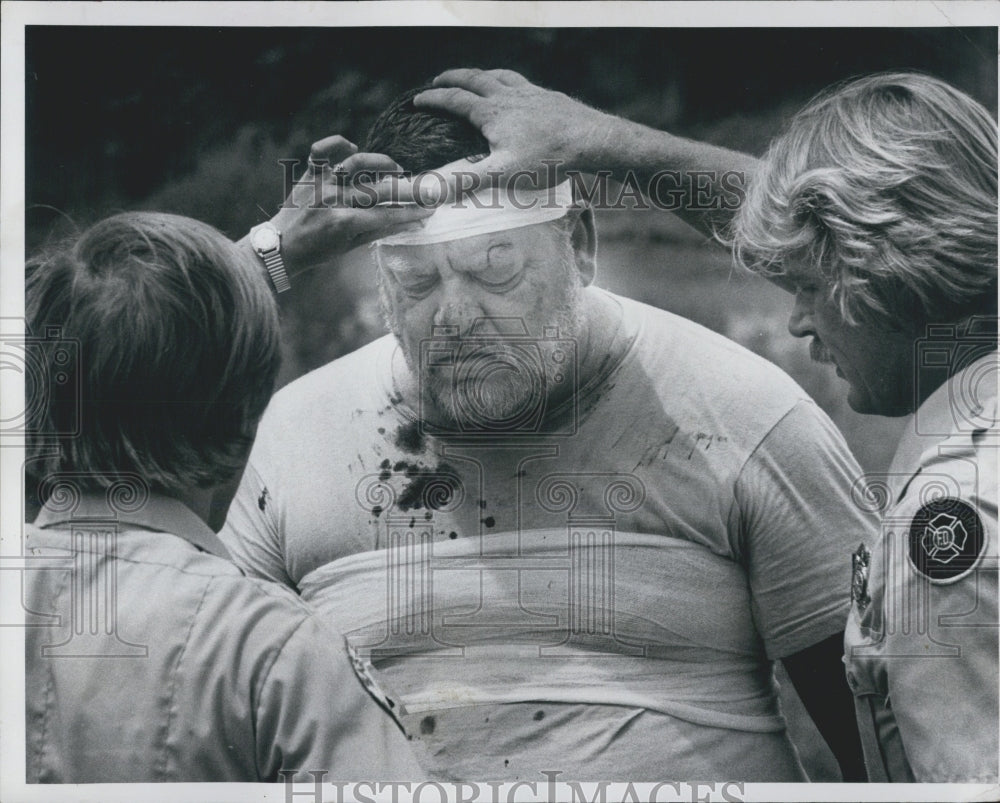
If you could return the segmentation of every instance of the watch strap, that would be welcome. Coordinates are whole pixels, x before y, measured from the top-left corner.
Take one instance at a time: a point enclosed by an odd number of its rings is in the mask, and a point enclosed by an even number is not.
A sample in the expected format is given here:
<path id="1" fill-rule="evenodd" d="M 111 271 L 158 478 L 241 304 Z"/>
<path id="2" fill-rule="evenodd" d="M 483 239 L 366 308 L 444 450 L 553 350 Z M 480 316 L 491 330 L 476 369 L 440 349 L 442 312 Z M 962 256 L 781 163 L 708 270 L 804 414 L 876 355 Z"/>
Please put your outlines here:
<path id="1" fill-rule="evenodd" d="M 291 286 L 280 251 L 276 249 L 271 250 L 260 254 L 273 285 L 276 292 L 279 293 L 289 290 Z"/>

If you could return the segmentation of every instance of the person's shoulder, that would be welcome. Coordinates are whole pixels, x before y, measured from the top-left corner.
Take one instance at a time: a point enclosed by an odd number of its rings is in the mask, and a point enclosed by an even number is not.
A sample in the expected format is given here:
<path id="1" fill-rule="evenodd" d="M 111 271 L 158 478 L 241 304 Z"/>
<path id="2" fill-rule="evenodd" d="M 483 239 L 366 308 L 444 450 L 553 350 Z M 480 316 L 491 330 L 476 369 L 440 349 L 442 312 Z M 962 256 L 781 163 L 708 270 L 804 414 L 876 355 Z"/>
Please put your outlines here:
<path id="1" fill-rule="evenodd" d="M 652 382 L 678 424 L 699 430 L 709 426 L 715 431 L 721 426 L 732 443 L 750 451 L 796 408 L 813 411 L 798 423 L 816 427 L 824 416 L 809 395 L 781 368 L 724 336 L 681 316 L 628 299 L 620 299 L 626 316 L 640 323 L 640 334 L 633 352 L 648 380 Z"/>
<path id="2" fill-rule="evenodd" d="M 689 373 L 700 382 L 711 383 L 713 391 L 722 394 L 734 392 L 744 397 L 757 395 L 774 398 L 783 398 L 790 404 L 810 397 L 788 374 L 775 364 L 727 337 L 687 318 L 631 299 L 617 297 L 627 316 L 642 319 L 645 335 L 658 354 L 678 371 Z"/>
<path id="3" fill-rule="evenodd" d="M 199 610 L 199 628 L 201 632 L 214 634 L 214 639 L 231 644 L 234 652 L 245 654 L 254 653 L 261 655 L 281 649 L 288 640 L 313 613 L 313 609 L 290 589 L 273 582 L 238 574 L 215 574 L 207 586 Z"/>
<path id="4" fill-rule="evenodd" d="M 374 366 L 391 354 L 394 342 L 393 335 L 385 335 L 353 351 L 305 374 L 281 388 L 272 398 L 271 405 L 286 408 L 302 402 L 308 403 L 326 397 L 336 397 L 344 391 L 344 383 L 355 383 L 367 374 L 372 374 Z"/>
<path id="5" fill-rule="evenodd" d="M 972 452 L 943 457 L 925 465 L 908 481 L 901 495 L 884 515 L 882 523 L 883 534 L 890 533 L 899 540 L 899 555 L 907 565 L 907 570 L 897 574 L 897 581 L 904 584 L 921 578 L 935 585 L 952 586 L 970 578 L 978 567 L 988 568 L 989 559 L 995 560 L 1000 554 L 998 550 L 996 450 L 995 445 L 981 461 L 970 459 Z"/>
<path id="6" fill-rule="evenodd" d="M 298 434 L 313 435 L 305 424 L 320 415 L 327 421 L 334 421 L 354 408 L 367 405 L 378 391 L 379 367 L 389 363 L 395 341 L 392 335 L 386 335 L 348 354 L 338 358 L 294 380 L 276 392 L 271 399 L 261 422 L 261 433 L 280 433 L 283 437 L 294 437 Z"/>

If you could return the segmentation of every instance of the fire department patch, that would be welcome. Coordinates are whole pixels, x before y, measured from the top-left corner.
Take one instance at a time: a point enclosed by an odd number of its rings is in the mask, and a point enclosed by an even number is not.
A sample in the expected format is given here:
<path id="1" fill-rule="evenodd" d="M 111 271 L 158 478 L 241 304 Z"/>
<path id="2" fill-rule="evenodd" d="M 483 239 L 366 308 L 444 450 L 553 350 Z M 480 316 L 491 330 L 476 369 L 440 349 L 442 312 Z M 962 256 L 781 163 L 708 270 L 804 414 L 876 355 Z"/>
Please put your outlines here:
<path id="1" fill-rule="evenodd" d="M 912 565 L 921 574 L 933 581 L 946 581 L 956 579 L 970 571 L 976 563 L 983 549 L 985 539 L 982 522 L 975 510 L 967 503 L 955 498 L 946 497 L 929 503 L 921 507 L 912 519 L 909 530 L 909 554 Z"/>
<path id="2" fill-rule="evenodd" d="M 852 569 L 851 602 L 857 606 L 859 614 L 863 614 L 871 602 L 871 598 L 868 592 L 868 585 L 870 569 L 871 553 L 863 542 L 852 555 Z"/>

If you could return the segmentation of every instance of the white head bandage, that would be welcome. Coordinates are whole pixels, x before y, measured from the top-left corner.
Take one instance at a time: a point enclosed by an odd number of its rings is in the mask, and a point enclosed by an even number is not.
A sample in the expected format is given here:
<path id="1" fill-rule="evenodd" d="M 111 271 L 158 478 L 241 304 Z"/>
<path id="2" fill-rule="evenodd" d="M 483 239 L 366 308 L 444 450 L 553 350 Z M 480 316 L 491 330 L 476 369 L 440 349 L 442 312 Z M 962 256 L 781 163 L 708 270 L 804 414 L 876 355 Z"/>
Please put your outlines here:
<path id="1" fill-rule="evenodd" d="M 496 186 L 465 193 L 444 203 L 431 216 L 420 221 L 420 228 L 401 232 L 375 241 L 380 245 L 392 246 L 405 245 L 422 245 L 446 242 L 551 221 L 565 216 L 573 205 L 572 183 L 567 180 L 558 185 L 538 190 Z"/>

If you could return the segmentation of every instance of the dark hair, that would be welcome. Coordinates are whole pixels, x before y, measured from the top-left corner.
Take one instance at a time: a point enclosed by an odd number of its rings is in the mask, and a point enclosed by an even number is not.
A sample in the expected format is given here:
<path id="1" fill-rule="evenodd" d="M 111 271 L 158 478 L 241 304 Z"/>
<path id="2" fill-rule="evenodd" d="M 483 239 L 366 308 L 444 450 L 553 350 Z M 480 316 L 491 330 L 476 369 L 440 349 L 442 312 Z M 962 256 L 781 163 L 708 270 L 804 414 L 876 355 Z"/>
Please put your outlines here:
<path id="1" fill-rule="evenodd" d="M 449 113 L 433 110 L 417 109 L 413 104 L 414 95 L 431 87 L 426 85 L 408 91 L 393 100 L 377 119 L 368 133 L 365 151 L 388 155 L 407 172 L 415 174 L 440 167 L 463 158 L 489 154 L 489 144 L 479 131 L 467 121 Z"/>
<path id="2" fill-rule="evenodd" d="M 206 224 L 176 215 L 143 212 L 120 214 L 101 221 L 68 244 L 30 260 L 26 269 L 27 326 L 36 337 L 57 326 L 59 339 L 78 344 L 78 362 L 64 367 L 69 379 L 29 405 L 28 453 L 35 460 L 33 474 L 76 471 L 81 487 L 106 488 L 115 472 L 138 473 L 155 489 L 170 491 L 212 486 L 228 480 L 242 467 L 259 419 L 271 395 L 280 359 L 276 303 L 259 270 L 225 236 Z M 61 440 L 57 454 L 46 447 L 44 433 L 72 431 L 71 421 L 78 421 L 78 434 Z"/>

